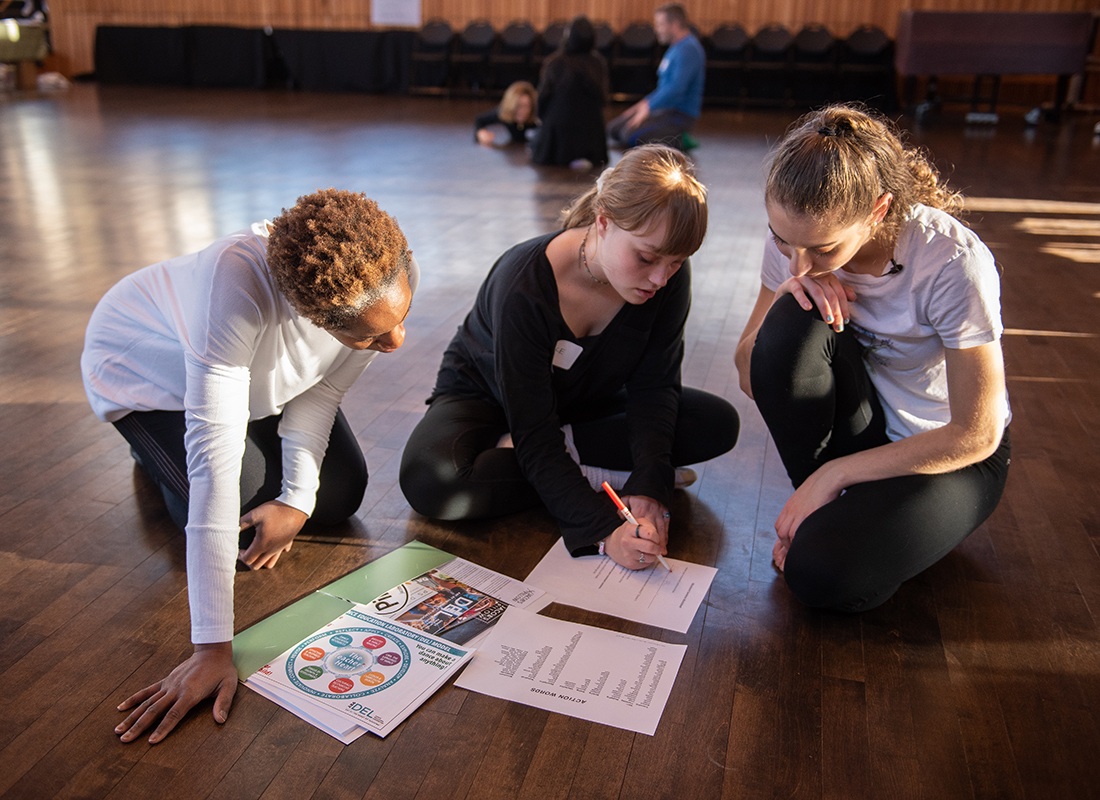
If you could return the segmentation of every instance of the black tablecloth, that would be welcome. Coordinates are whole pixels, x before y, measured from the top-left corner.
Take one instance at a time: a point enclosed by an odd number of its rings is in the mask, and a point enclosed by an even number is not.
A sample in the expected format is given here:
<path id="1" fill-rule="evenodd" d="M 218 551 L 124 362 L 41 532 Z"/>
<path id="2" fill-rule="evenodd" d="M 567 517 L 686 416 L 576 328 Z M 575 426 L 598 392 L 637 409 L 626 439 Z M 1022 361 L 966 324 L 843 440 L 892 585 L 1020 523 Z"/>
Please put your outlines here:
<path id="1" fill-rule="evenodd" d="M 165 27 L 137 26 L 100 26 L 96 31 L 95 76 L 101 83 L 259 88 L 284 80 L 292 87 L 312 91 L 402 92 L 408 88 L 411 54 L 415 33 L 411 31 L 346 31 L 278 29 L 267 33 L 260 29 L 208 26 Z"/>

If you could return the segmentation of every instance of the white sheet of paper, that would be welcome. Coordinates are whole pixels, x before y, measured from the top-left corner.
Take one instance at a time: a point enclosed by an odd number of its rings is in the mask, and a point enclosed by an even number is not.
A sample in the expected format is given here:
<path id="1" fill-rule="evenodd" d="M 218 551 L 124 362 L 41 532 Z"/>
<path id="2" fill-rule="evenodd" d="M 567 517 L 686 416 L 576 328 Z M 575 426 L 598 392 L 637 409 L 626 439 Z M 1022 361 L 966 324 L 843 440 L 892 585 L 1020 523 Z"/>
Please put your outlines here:
<path id="1" fill-rule="evenodd" d="M 559 602 L 683 633 L 687 631 L 717 572 L 715 568 L 667 558 L 671 572 L 658 565 L 638 571 L 625 569 L 606 556 L 571 557 L 560 538 L 529 575 L 525 581 L 544 590 Z"/>
<path id="2" fill-rule="evenodd" d="M 687 646 L 671 644 L 554 619 L 510 607 L 493 627 L 480 648 L 457 679 L 455 685 L 484 694 L 652 736 L 662 715 Z"/>

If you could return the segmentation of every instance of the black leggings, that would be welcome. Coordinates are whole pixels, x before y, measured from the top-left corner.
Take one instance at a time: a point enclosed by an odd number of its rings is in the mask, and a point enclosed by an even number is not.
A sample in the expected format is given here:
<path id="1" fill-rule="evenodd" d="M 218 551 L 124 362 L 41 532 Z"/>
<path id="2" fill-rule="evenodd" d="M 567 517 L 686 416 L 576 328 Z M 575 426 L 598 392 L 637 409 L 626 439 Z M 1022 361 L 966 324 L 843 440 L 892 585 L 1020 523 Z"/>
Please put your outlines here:
<path id="1" fill-rule="evenodd" d="M 853 485 L 834 500 L 808 516 L 798 528 L 786 558 L 784 573 L 790 589 L 808 606 L 859 612 L 880 605 L 896 592 L 902 582 L 922 572 L 959 544 L 991 514 L 1002 496 L 1010 459 L 1010 442 L 1007 428 L 995 453 L 983 461 L 949 473 L 898 477 Z M 751 360 L 751 380 L 754 397 L 795 488 L 829 459 L 888 443 L 882 409 L 863 364 L 862 349 L 849 328 L 837 335 L 821 318 L 817 310 L 804 311 L 789 294 L 777 299 L 758 333 Z"/>
<path id="2" fill-rule="evenodd" d="M 472 519 L 502 516 L 540 505 L 537 492 L 524 478 L 513 448 L 501 448 L 496 445 L 509 428 L 502 409 L 497 404 L 473 397 L 442 395 L 433 401 L 405 444 L 400 471 L 400 485 L 409 503 L 419 514 L 438 519 Z M 736 442 L 740 421 L 734 408 L 726 400 L 699 390 L 683 388 L 672 451 L 674 467 L 708 460 L 730 450 Z M 619 410 L 604 418 L 573 423 L 574 442 L 583 464 L 614 470 L 630 471 L 632 464 L 625 412 Z"/>
<path id="3" fill-rule="evenodd" d="M 136 459 L 159 487 L 173 521 L 183 530 L 187 525 L 189 486 L 186 449 L 184 445 L 185 421 L 184 411 L 133 412 L 113 423 L 130 445 Z M 342 412 L 338 409 L 320 472 L 320 483 L 315 508 L 309 522 L 324 525 L 336 524 L 350 518 L 361 504 L 367 483 L 367 466 L 360 447 Z M 252 421 L 248 425 L 240 480 L 241 514 L 280 496 L 282 484 L 282 441 L 278 433 L 281 414 Z"/>

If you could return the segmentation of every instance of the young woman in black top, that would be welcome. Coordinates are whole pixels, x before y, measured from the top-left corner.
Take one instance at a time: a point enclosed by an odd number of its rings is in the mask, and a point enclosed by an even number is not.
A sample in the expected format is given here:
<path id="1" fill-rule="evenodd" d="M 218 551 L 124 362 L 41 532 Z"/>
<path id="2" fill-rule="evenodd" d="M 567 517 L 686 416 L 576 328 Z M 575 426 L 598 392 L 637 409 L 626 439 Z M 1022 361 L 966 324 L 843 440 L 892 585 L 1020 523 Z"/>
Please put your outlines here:
<path id="1" fill-rule="evenodd" d="M 701 462 L 728 451 L 736 441 L 740 421 L 729 402 L 698 390 L 680 387 L 684 327 L 690 303 L 690 270 L 686 260 L 703 241 L 707 222 L 706 191 L 683 154 L 661 145 L 632 149 L 566 210 L 562 230 L 515 245 L 497 261 L 481 288 L 473 308 L 445 352 L 426 414 L 406 444 L 401 467 L 400 485 L 413 508 L 426 516 L 451 520 L 500 516 L 543 503 L 560 524 L 566 546 L 573 555 L 604 553 L 629 569 L 652 567 L 657 555 L 667 553 L 670 502 L 678 466 Z M 640 525 L 624 523 L 605 494 L 592 491 L 606 478 L 620 490 Z"/>

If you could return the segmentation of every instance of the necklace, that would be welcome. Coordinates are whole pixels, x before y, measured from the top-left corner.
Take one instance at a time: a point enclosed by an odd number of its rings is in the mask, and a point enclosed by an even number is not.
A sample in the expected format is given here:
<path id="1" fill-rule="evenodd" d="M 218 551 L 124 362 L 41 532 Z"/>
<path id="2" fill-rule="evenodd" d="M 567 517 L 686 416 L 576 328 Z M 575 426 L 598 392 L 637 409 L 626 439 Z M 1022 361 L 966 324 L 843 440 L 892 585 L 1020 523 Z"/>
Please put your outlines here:
<path id="1" fill-rule="evenodd" d="M 609 285 L 610 281 L 598 279 L 591 271 L 588 265 L 586 254 L 586 247 L 588 236 L 591 230 L 591 226 L 589 226 L 582 240 L 579 251 L 579 254 L 582 267 L 590 280 L 595 283 L 601 285 Z"/>

